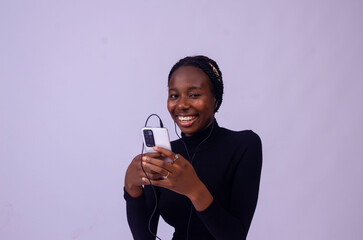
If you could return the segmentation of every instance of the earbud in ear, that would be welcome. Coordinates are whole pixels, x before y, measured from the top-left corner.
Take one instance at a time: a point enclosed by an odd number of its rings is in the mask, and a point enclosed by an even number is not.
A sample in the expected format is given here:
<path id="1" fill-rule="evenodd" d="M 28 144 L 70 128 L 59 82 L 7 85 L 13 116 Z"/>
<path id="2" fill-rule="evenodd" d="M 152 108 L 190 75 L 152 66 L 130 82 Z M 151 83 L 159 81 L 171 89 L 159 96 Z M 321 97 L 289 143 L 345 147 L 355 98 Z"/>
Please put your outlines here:
<path id="1" fill-rule="evenodd" d="M 218 108 L 219 104 L 218 100 L 216 100 L 215 106 L 215 110 Z"/>

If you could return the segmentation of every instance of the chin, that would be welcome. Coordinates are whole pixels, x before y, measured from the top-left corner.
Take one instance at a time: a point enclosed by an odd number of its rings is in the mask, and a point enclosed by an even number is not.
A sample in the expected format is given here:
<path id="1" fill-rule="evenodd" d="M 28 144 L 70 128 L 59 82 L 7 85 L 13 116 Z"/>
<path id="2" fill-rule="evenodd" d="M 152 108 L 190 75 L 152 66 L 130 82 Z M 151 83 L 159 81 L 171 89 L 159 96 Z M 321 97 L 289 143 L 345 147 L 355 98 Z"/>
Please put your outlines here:
<path id="1" fill-rule="evenodd" d="M 183 127 L 178 124 L 177 125 L 181 132 L 185 134 L 186 135 L 193 135 L 196 131 L 191 128 L 189 128 Z"/>
<path id="2" fill-rule="evenodd" d="M 187 131 L 189 130 L 185 131 L 184 129 L 184 132 L 181 128 L 181 130 L 186 136 L 190 136 L 194 134 L 196 132 L 192 131 Z"/>

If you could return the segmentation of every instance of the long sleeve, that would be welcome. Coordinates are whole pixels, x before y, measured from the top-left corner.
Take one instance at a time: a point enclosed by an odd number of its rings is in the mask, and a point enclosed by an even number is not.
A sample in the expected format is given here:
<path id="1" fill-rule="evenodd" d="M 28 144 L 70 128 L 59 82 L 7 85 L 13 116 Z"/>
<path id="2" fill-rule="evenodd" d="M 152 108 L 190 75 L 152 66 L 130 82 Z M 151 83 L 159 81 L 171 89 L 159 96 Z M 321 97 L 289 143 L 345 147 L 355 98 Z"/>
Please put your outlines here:
<path id="1" fill-rule="evenodd" d="M 262 150 L 261 141 L 257 134 L 249 130 L 236 132 L 216 126 L 212 133 L 210 128 L 199 134 L 172 141 L 173 152 L 189 157 L 199 178 L 209 190 L 214 199 L 210 206 L 202 212 L 191 211 L 191 202 L 187 197 L 161 187 L 157 188 L 158 200 L 158 206 L 156 214 L 152 221 L 152 231 L 156 233 L 159 215 L 174 229 L 173 240 L 183 240 L 187 239 L 194 240 L 200 239 L 211 240 L 229 240 L 246 239 L 247 235 L 257 203 L 262 163 Z M 143 190 L 143 195 L 138 198 L 131 198 L 125 191 L 125 197 L 127 204 L 127 217 L 134 239 L 156 239 L 148 230 L 148 222 L 155 205 L 155 198 L 151 188 L 147 186 Z M 198 146 L 207 136 L 211 136 L 204 143 Z"/>
<path id="2" fill-rule="evenodd" d="M 126 201 L 127 220 L 131 230 L 134 240 L 150 240 L 155 238 L 149 231 L 148 226 L 150 217 L 155 207 L 155 198 L 153 190 L 150 186 L 145 186 L 143 189 L 143 194 L 139 197 L 135 198 L 131 197 L 124 189 L 124 197 Z M 159 217 L 159 213 L 157 209 L 151 221 L 151 231 L 156 234 Z M 156 187 L 155 186 L 155 190 L 158 191 Z"/>
<path id="3" fill-rule="evenodd" d="M 230 201 L 228 209 L 223 208 L 217 200 L 214 200 L 210 206 L 205 210 L 201 212 L 198 212 L 198 215 L 210 233 L 218 240 L 245 239 L 247 235 L 257 203 L 260 179 L 262 163 L 262 150 L 261 141 L 257 134 L 249 131 L 251 133 L 248 140 L 248 144 L 242 155 L 236 168 L 233 182 L 231 188 L 231 192 Z"/>

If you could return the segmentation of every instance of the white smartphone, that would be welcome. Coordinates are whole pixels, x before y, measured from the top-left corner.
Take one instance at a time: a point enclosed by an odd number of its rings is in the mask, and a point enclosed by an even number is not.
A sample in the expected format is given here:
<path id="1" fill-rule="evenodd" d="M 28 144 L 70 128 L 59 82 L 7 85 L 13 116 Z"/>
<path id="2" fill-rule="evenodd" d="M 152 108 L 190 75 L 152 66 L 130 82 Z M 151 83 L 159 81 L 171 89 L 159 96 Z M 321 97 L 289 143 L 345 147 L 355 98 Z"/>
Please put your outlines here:
<path id="1" fill-rule="evenodd" d="M 162 147 L 171 150 L 171 146 L 168 131 L 166 128 L 146 127 L 143 127 L 142 130 L 143 141 L 144 141 L 145 152 L 155 152 L 153 149 L 154 146 Z M 173 162 L 168 158 L 166 157 L 162 159 L 169 162 Z"/>

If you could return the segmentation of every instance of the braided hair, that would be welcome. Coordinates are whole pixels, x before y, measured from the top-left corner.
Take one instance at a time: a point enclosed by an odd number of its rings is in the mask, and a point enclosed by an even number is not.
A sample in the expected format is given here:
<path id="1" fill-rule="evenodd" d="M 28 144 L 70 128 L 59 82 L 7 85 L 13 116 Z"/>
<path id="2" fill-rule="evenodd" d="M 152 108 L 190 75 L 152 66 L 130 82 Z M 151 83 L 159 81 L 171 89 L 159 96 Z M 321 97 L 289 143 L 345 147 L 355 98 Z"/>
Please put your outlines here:
<path id="1" fill-rule="evenodd" d="M 216 104 L 214 112 L 217 112 L 222 102 L 223 96 L 223 85 L 222 74 L 216 62 L 205 56 L 199 55 L 197 56 L 189 56 L 179 60 L 172 68 L 168 76 L 168 84 L 169 84 L 172 76 L 175 71 L 179 68 L 183 66 L 192 66 L 196 67 L 200 69 L 207 75 L 211 82 L 213 87 L 212 91 L 214 92 L 216 100 Z"/>

